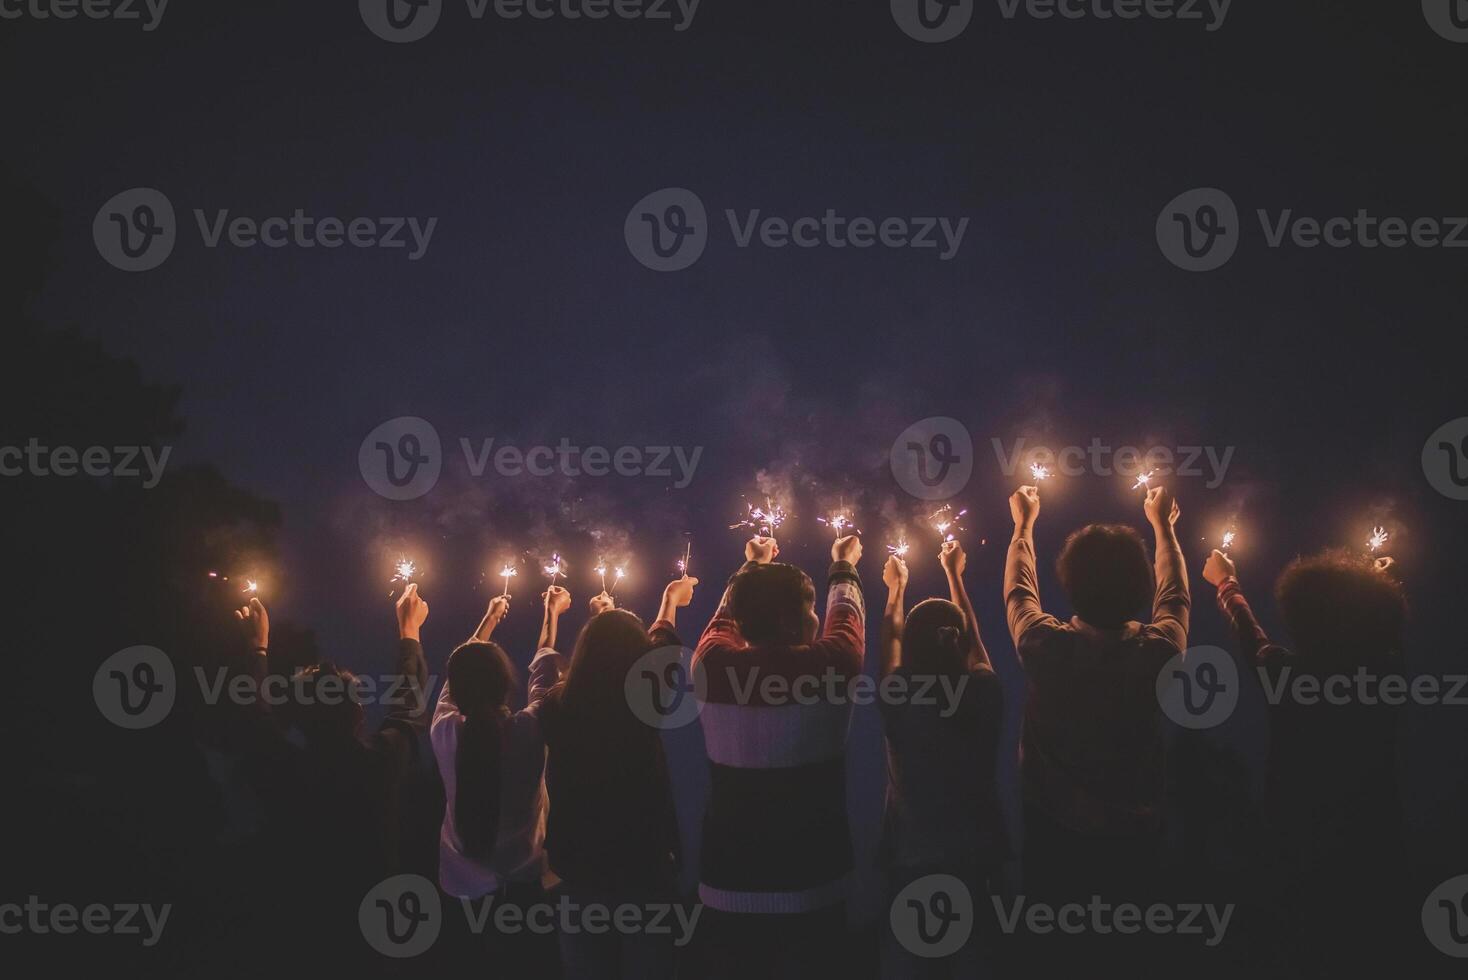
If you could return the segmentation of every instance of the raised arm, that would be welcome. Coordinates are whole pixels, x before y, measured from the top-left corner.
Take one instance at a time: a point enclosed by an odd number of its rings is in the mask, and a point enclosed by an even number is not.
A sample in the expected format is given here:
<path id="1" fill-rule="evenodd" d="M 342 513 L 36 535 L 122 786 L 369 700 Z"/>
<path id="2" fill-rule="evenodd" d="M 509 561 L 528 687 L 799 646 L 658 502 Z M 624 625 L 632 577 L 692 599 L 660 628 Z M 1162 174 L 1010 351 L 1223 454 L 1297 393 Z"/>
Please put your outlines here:
<path id="1" fill-rule="evenodd" d="M 571 600 L 569 592 L 563 587 L 551 585 L 543 595 L 544 607 L 541 631 L 537 646 L 537 650 L 554 649 L 556 645 L 559 617 L 570 608 Z"/>
<path id="2" fill-rule="evenodd" d="M 399 638 L 395 673 L 400 679 L 387 695 L 387 701 L 391 706 L 383 723 L 384 731 L 391 725 L 405 725 L 413 731 L 427 730 L 429 720 L 426 710 L 426 689 L 428 681 L 426 663 L 422 650 L 420 633 L 429 611 L 428 603 L 419 596 L 417 583 L 408 583 L 396 604 Z"/>
<path id="3" fill-rule="evenodd" d="M 983 643 L 976 614 L 965 587 L 963 576 L 966 566 L 966 555 L 958 541 L 944 542 L 940 558 L 949 585 L 951 601 L 962 611 L 965 619 L 966 644 L 969 651 L 969 667 L 983 666 L 992 668 L 988 652 Z"/>
<path id="4" fill-rule="evenodd" d="M 1031 627 L 1047 618 L 1041 606 L 1038 590 L 1034 529 L 1040 510 L 1040 502 L 1037 487 L 1021 486 L 1009 499 L 1014 530 L 1007 556 L 1004 589 L 1006 612 L 1010 634 L 1018 651 L 1022 635 Z"/>
<path id="5" fill-rule="evenodd" d="M 888 558 L 883 570 L 883 580 L 889 590 L 881 628 L 879 676 L 886 677 L 901 664 L 901 638 L 905 620 L 905 591 L 908 580 L 908 567 L 901 558 L 893 555 Z"/>
<path id="6" fill-rule="evenodd" d="M 492 597 L 486 611 L 471 639 L 478 642 L 488 642 L 497 626 L 508 613 L 510 598 L 504 595 Z"/>
<path id="7" fill-rule="evenodd" d="M 694 660 L 699 661 L 716 645 L 738 646 L 744 642 L 729 610 L 730 593 L 733 580 L 739 572 L 753 564 L 768 564 L 779 554 L 778 541 L 772 537 L 755 536 L 745 543 L 746 562 L 730 579 L 712 619 L 703 631 L 694 654 Z"/>
<path id="8" fill-rule="evenodd" d="M 1219 550 L 1214 550 L 1206 562 L 1203 571 L 1204 580 L 1216 587 L 1219 608 L 1232 625 L 1238 645 L 1238 659 L 1240 667 L 1247 672 L 1265 652 L 1275 648 L 1253 613 L 1241 589 L 1234 562 Z"/>
<path id="9" fill-rule="evenodd" d="M 670 631 L 676 629 L 677 610 L 690 604 L 699 581 L 696 577 L 685 576 L 669 582 L 664 591 L 658 613 L 654 622 L 654 628 L 664 624 Z"/>
<path id="10" fill-rule="evenodd" d="M 1155 575 L 1157 586 L 1151 625 L 1163 631 L 1180 651 L 1186 650 L 1190 611 L 1190 593 L 1186 565 L 1174 526 L 1180 515 L 1180 508 L 1169 490 L 1164 487 L 1154 487 L 1147 492 L 1143 509 L 1155 532 Z"/>

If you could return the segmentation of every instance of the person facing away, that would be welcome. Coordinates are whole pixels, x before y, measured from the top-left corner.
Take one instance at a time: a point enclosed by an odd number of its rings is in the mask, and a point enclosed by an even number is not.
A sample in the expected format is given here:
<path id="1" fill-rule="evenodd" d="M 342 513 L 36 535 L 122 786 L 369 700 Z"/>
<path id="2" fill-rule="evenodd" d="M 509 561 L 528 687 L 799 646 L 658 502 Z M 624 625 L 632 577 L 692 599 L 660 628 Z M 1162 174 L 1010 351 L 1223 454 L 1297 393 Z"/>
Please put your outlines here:
<path id="1" fill-rule="evenodd" d="M 591 618 L 581 630 L 564 677 L 548 695 L 540 713 L 547 746 L 547 785 L 551 801 L 546 844 L 551 869 L 577 907 L 597 904 L 609 907 L 663 905 L 677 900 L 681 848 L 672 786 L 659 729 L 636 717 L 626 695 L 627 678 L 651 650 L 683 646 L 675 630 L 677 610 L 690 604 L 698 579 L 685 576 L 669 583 L 650 631 L 631 611 L 615 608 L 615 600 L 606 591 L 590 600 Z M 675 951 L 673 934 L 578 930 L 559 933 L 563 972 L 571 980 L 585 977 L 651 980 L 672 976 Z"/>
<path id="2" fill-rule="evenodd" d="M 1037 488 L 1023 485 L 1009 500 L 1015 529 L 1008 553 L 1004 590 L 1010 632 L 1027 680 L 1028 694 L 1021 736 L 1021 776 L 1026 817 L 1025 874 L 1037 886 L 1054 888 L 1095 881 L 1148 885 L 1155 872 L 1161 833 L 1164 761 L 1160 709 L 1155 691 L 1158 674 L 1169 659 L 1186 650 L 1190 607 L 1187 573 L 1175 529 L 1180 510 L 1170 491 L 1156 486 L 1145 494 L 1144 511 L 1155 535 L 1155 570 L 1139 534 L 1127 526 L 1091 525 L 1071 534 L 1061 551 L 1057 572 L 1075 615 L 1066 623 L 1043 611 L 1038 590 L 1034 529 L 1041 507 Z M 1134 618 L 1151 601 L 1151 623 Z"/>
<path id="3" fill-rule="evenodd" d="M 1414 929 L 1417 923 L 1393 920 L 1398 906 L 1415 914 L 1415 902 L 1401 902 L 1403 847 L 1397 757 L 1404 696 L 1392 697 L 1390 684 L 1396 681 L 1403 696 L 1409 687 L 1402 650 L 1408 610 L 1403 588 L 1390 574 L 1391 559 L 1376 560 L 1339 550 L 1294 560 L 1278 577 L 1275 599 L 1296 649 L 1290 650 L 1271 641 L 1245 597 L 1234 561 L 1216 549 L 1204 564 L 1204 578 L 1217 589 L 1217 604 L 1233 628 L 1242 677 L 1256 676 L 1266 696 L 1270 736 L 1262 811 L 1266 842 L 1259 861 L 1271 900 L 1282 911 L 1304 954 L 1317 959 L 1327 945 L 1358 965 L 1374 951 L 1396 955 L 1382 933 L 1390 928 Z M 1365 948 L 1336 940 L 1342 936 L 1371 937 Z M 1329 935 L 1331 942 L 1307 941 Z"/>
<path id="4" fill-rule="evenodd" d="M 272 714 L 266 697 L 259 700 L 258 710 L 294 727 L 303 738 L 299 750 L 288 741 L 285 726 L 279 728 L 282 751 L 274 755 L 288 771 L 289 801 L 284 818 L 294 830 L 285 843 L 288 867 L 310 871 L 292 874 L 288 886 L 272 896 L 281 926 L 265 942 L 299 956 L 339 962 L 343 943 L 360 946 L 356 907 L 368 890 L 399 870 L 399 803 L 404 779 L 418 755 L 419 736 L 427 726 L 426 692 L 427 670 L 419 635 L 430 608 L 411 583 L 396 602 L 398 640 L 395 673 L 378 688 L 389 711 L 375 731 L 368 735 L 361 698 L 368 691 L 353 673 L 329 663 L 314 664 L 294 673 L 281 711 Z M 269 615 L 261 601 L 254 599 L 234 614 L 250 637 L 250 673 L 263 682 L 269 645 Z"/>
<path id="5" fill-rule="evenodd" d="M 888 781 L 881 850 L 891 900 L 908 884 L 931 874 L 949 874 L 966 883 L 977 907 L 996 891 L 1002 865 L 1011 855 L 996 786 L 1004 693 L 979 633 L 978 622 L 962 579 L 967 557 L 958 541 L 944 542 L 939 558 L 949 585 L 950 599 L 930 598 L 903 612 L 909 570 L 903 558 L 890 556 L 882 574 L 889 591 L 882 629 L 879 674 L 885 684 L 900 678 L 900 695 L 879 700 L 886 738 Z M 948 975 L 947 969 L 922 971 L 921 963 L 884 934 L 884 976 Z M 950 964 L 956 975 L 978 975 L 983 938 L 975 940 Z"/>
<path id="6" fill-rule="evenodd" d="M 857 536 L 842 537 L 833 543 L 824 631 L 815 610 L 815 592 L 811 579 L 795 566 L 774 561 L 780 550 L 774 538 L 758 536 L 746 543 L 746 562 L 731 581 L 693 656 L 693 670 L 707 681 L 700 716 L 710 768 L 710 794 L 704 818 L 699 892 L 722 966 L 730 975 L 768 975 L 770 959 L 819 961 L 823 942 L 844 932 L 846 886 L 853 864 L 845 794 L 845 749 L 851 710 L 848 684 L 861 670 L 865 639 L 865 605 L 856 566 L 863 550 Z"/>
<path id="7" fill-rule="evenodd" d="M 545 594 L 539 648 L 531 663 L 527 707 L 512 712 L 508 703 L 517 686 L 514 668 L 506 652 L 490 636 L 509 610 L 509 597 L 495 597 L 472 637 L 453 651 L 448 660 L 447 678 L 431 723 L 430 735 L 445 793 L 445 810 L 440 836 L 439 884 L 446 893 L 462 899 L 473 899 L 504 890 L 538 893 L 546 868 L 544 849 L 546 812 L 545 751 L 540 715 L 544 699 L 559 678 L 565 660 L 554 650 L 559 618 L 569 607 L 570 597 L 566 589 L 553 585 Z"/>

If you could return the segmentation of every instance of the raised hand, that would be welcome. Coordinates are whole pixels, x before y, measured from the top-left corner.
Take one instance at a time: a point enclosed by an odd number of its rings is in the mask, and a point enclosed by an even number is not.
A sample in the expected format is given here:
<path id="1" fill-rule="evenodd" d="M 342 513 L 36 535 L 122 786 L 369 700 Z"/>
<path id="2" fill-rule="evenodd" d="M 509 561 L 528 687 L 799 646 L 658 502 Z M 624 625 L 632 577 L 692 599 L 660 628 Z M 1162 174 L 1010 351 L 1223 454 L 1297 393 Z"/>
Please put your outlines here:
<path id="1" fill-rule="evenodd" d="M 853 565 L 857 564 L 862 556 L 862 543 L 860 537 L 855 535 L 838 538 L 833 544 L 831 553 L 833 561 L 846 561 Z"/>
<path id="2" fill-rule="evenodd" d="M 687 606 L 691 603 L 695 587 L 700 583 L 698 578 L 685 575 L 683 577 L 673 580 L 665 587 L 664 596 L 665 602 L 671 602 L 674 608 L 682 608 Z"/>
<path id="3" fill-rule="evenodd" d="M 1237 577 L 1235 563 L 1226 555 L 1221 550 L 1214 549 L 1206 561 L 1203 570 L 1203 575 L 1206 581 L 1217 587 L 1228 579 Z"/>
<path id="4" fill-rule="evenodd" d="M 763 564 L 771 562 L 779 553 L 778 541 L 773 537 L 755 536 L 746 543 L 745 552 L 747 560 Z"/>
<path id="5" fill-rule="evenodd" d="M 945 572 L 950 578 L 961 577 L 966 569 L 966 554 L 958 540 L 944 542 L 940 552 L 940 562 Z"/>
<path id="6" fill-rule="evenodd" d="M 905 590 L 908 581 L 909 571 L 906 562 L 901 558 L 895 555 L 890 555 L 883 568 L 883 580 L 891 594 L 900 593 Z"/>
<path id="7" fill-rule="evenodd" d="M 559 616 L 570 608 L 571 602 L 571 596 L 564 587 L 552 585 L 542 595 L 545 605 L 546 612 L 551 615 Z"/>
<path id="8" fill-rule="evenodd" d="M 1028 529 L 1033 527 L 1037 520 L 1041 507 L 1038 489 L 1033 486 L 1025 485 L 1018 488 L 1009 499 L 1011 514 L 1016 528 Z"/>
<path id="9" fill-rule="evenodd" d="M 429 613 L 429 604 L 419 596 L 417 583 L 408 583 L 395 605 L 399 628 L 400 638 L 419 640 L 421 627 Z"/>
<path id="10" fill-rule="evenodd" d="M 1173 527 L 1180 516 L 1180 508 L 1171 491 L 1165 487 L 1157 486 L 1148 490 L 1144 502 L 1144 513 L 1151 524 L 1158 530 Z"/>
<path id="11" fill-rule="evenodd" d="M 590 615 L 595 616 L 603 612 L 611 610 L 616 608 L 615 598 L 608 593 L 604 591 L 603 592 L 591 598 L 589 602 Z"/>
<path id="12" fill-rule="evenodd" d="M 234 611 L 234 618 L 242 624 L 242 629 L 253 651 L 262 651 L 268 649 L 269 639 L 269 616 L 265 606 L 258 598 L 252 598 L 249 603 Z"/>

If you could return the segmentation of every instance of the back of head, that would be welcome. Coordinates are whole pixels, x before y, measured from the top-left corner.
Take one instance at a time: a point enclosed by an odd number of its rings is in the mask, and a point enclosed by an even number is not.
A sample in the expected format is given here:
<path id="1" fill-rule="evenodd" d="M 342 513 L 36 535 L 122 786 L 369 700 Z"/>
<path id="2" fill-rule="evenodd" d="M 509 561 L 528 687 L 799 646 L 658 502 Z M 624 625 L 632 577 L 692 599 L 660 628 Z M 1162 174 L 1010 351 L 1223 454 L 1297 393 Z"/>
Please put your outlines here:
<path id="1" fill-rule="evenodd" d="M 1407 618 L 1407 602 L 1400 584 L 1386 574 L 1374 568 L 1371 560 L 1344 550 L 1332 550 L 1316 556 L 1296 559 L 1284 570 L 1276 586 L 1276 598 L 1298 653 L 1346 663 L 1358 664 L 1400 652 Z"/>
<path id="2" fill-rule="evenodd" d="M 467 855 L 486 862 L 492 858 L 498 836 L 503 722 L 506 715 L 508 697 L 515 684 L 514 668 L 504 650 L 496 643 L 471 641 L 454 649 L 447 664 L 447 681 L 452 699 L 465 720 L 459 733 L 455 761 L 454 825 Z"/>
<path id="3" fill-rule="evenodd" d="M 1152 566 L 1142 537 L 1130 526 L 1097 524 L 1085 527 L 1071 534 L 1065 543 L 1057 563 L 1059 578 L 1075 612 L 1086 623 L 1102 629 L 1115 629 L 1136 618 L 1152 599 L 1155 586 Z"/>
<path id="4" fill-rule="evenodd" d="M 630 721 L 639 725 L 628 704 L 625 692 L 626 678 L 636 662 L 651 649 L 651 641 L 642 620 L 628 610 L 614 609 L 600 613 L 589 620 L 578 636 L 560 694 L 561 706 L 578 716 L 606 720 Z"/>
<path id="5" fill-rule="evenodd" d="M 963 641 L 965 622 L 963 614 L 955 604 L 945 599 L 931 598 L 920 603 L 907 615 L 901 637 L 903 663 L 912 673 L 929 676 L 962 674 L 967 668 L 967 654 Z"/>
<path id="6" fill-rule="evenodd" d="M 328 661 L 304 667 L 293 676 L 288 714 L 291 720 L 302 732 L 308 745 L 318 747 L 347 741 L 359 736 L 364 714 L 357 695 L 358 680 L 354 674 Z"/>
<path id="7" fill-rule="evenodd" d="M 774 562 L 747 567 L 735 576 L 730 589 L 730 611 L 744 639 L 752 645 L 799 644 L 807 638 L 806 629 L 815 601 L 814 587 L 809 577 L 794 565 Z"/>

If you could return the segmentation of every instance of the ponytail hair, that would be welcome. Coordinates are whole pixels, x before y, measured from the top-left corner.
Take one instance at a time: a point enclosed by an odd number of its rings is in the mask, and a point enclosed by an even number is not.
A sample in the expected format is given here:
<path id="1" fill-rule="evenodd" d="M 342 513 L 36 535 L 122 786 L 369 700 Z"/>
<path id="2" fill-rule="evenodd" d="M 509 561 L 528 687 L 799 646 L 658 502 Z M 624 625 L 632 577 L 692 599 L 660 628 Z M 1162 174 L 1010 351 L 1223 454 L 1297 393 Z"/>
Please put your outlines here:
<path id="1" fill-rule="evenodd" d="M 961 610 L 951 601 L 933 598 L 919 603 L 906 618 L 902 638 L 903 665 L 914 673 L 929 675 L 957 675 L 967 671 L 968 652 L 965 641 L 965 619 Z"/>
<path id="2" fill-rule="evenodd" d="M 515 672 L 504 650 L 495 643 L 471 641 L 459 646 L 449 657 L 447 673 L 450 696 L 465 720 L 459 733 L 455 762 L 454 826 L 467 856 L 486 863 L 493 859 L 499 828 L 504 727 L 508 715 L 507 698 L 515 683 Z"/>

